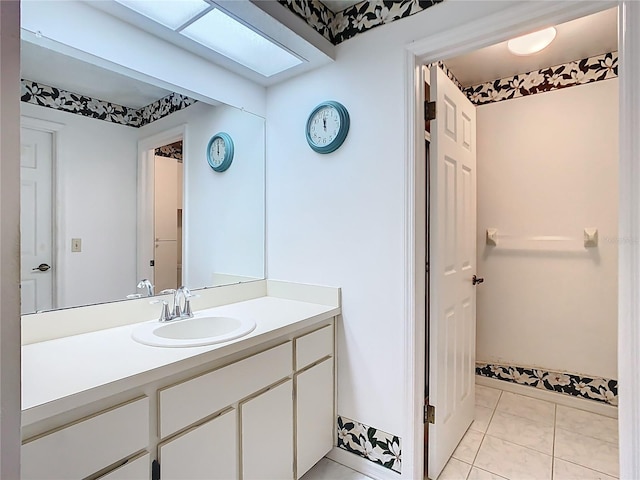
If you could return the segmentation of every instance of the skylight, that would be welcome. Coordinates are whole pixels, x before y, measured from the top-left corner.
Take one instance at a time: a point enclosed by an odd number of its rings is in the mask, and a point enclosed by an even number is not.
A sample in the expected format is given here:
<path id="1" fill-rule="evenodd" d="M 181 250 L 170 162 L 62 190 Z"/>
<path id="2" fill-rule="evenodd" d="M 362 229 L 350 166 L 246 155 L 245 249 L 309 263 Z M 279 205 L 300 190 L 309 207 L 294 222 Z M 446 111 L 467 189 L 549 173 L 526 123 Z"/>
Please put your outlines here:
<path id="1" fill-rule="evenodd" d="M 205 46 L 261 74 L 267 77 L 273 75 L 302 63 L 300 59 L 221 11 L 215 9 L 184 28 L 180 33 Z"/>
<path id="2" fill-rule="evenodd" d="M 300 58 L 218 9 L 214 4 L 201 0 L 115 0 L 120 4 L 222 55 L 266 77 L 271 76 L 298 65 L 303 62 Z"/>
<path id="3" fill-rule="evenodd" d="M 171 29 L 176 30 L 212 5 L 202 0 L 160 0 L 156 1 L 150 0 L 115 0 L 130 9 L 135 11 L 146 17 Z"/>

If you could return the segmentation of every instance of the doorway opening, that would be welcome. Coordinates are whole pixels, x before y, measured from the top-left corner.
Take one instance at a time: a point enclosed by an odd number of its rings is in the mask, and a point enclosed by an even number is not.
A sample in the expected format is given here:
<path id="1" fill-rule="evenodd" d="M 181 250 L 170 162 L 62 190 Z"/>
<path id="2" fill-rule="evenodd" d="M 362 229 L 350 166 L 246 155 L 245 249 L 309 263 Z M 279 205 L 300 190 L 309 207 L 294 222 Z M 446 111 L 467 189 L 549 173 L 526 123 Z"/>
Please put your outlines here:
<path id="1" fill-rule="evenodd" d="M 184 233 L 183 227 L 187 214 L 184 199 L 185 176 L 183 167 L 187 159 L 185 144 L 186 126 L 181 126 L 139 141 L 138 150 L 138 220 L 137 253 L 137 275 L 139 280 L 148 279 L 153 286 L 156 293 L 181 286 L 186 274 L 185 270 Z"/>
<path id="2" fill-rule="evenodd" d="M 607 74 L 617 69 L 617 9 L 599 14 L 613 18 L 615 47 L 603 46 L 607 52 L 585 53 L 583 58 L 574 58 L 577 68 L 572 77 L 566 61 L 544 65 L 535 69 L 543 79 L 522 75 L 534 70 L 514 71 L 503 93 L 499 87 L 506 85 L 495 78 L 478 83 L 456 82 L 456 71 L 463 71 L 455 58 L 446 59 L 444 70 L 475 104 L 484 112 L 478 118 L 478 227 L 473 226 L 472 242 L 479 248 L 472 261 L 452 267 L 448 274 L 467 270 L 469 287 L 479 284 L 485 275 L 488 282 L 475 288 L 481 296 L 478 313 L 488 321 L 478 331 L 478 345 L 488 370 L 500 371 L 499 358 L 507 367 L 503 376 L 521 376 L 524 384 L 532 369 L 548 378 L 531 378 L 528 384 L 573 395 L 570 385 L 578 385 L 585 397 L 616 405 L 617 388 L 608 381 L 617 378 L 617 242 L 617 144 L 617 80 Z M 466 218 L 466 200 L 460 197 L 461 209 L 456 209 L 454 195 L 476 190 L 463 184 L 470 173 L 453 153 L 442 158 L 443 177 L 437 177 L 437 148 L 433 128 L 426 135 L 430 180 L 425 178 L 425 192 L 430 184 L 431 205 L 425 196 L 425 212 L 431 212 L 431 222 L 425 218 L 425 232 L 431 229 L 424 254 L 428 271 L 424 289 L 441 304 L 447 275 L 434 275 L 435 262 L 444 268 L 448 254 L 464 260 L 466 238 L 454 237 L 464 231 L 460 218 Z M 475 317 L 475 299 L 462 298 L 459 307 L 431 309 L 431 324 L 424 328 L 430 341 L 425 345 L 424 398 L 430 398 L 441 425 L 455 416 L 456 404 L 452 399 L 463 395 L 466 379 L 441 382 L 442 375 L 428 375 L 428 368 L 441 372 L 448 364 L 456 375 L 475 375 L 475 358 L 468 369 L 468 356 L 475 357 L 475 348 L 464 349 L 464 339 L 455 340 L 461 329 L 467 328 L 476 344 L 475 324 L 465 324 L 465 316 Z M 607 132 L 593 132 L 583 126 L 582 137 L 563 137 L 553 119 L 543 117 L 544 111 L 553 112 L 553 105 L 531 105 L 546 96 L 549 103 L 584 105 L 593 102 L 615 107 L 606 113 Z M 535 323 L 531 321 L 530 301 L 543 306 L 538 330 L 556 331 L 562 338 L 578 338 L 587 324 L 592 331 L 596 322 L 585 318 L 585 310 L 600 316 L 605 327 L 597 336 L 595 348 L 602 350 L 603 336 L 607 345 L 606 367 L 594 366 L 592 354 L 566 349 L 558 355 L 558 342 L 537 343 Z M 465 112 L 447 92 L 436 112 L 446 135 L 465 141 Z M 549 375 L 579 372 L 585 378 L 597 377 L 604 380 L 603 388 L 588 388 L 575 376 L 552 379 Z M 563 142 L 576 144 L 576 138 L 585 139 L 577 147 L 595 138 L 595 148 L 577 149 L 573 158 L 556 146 Z M 424 464 L 431 479 L 441 472 L 453 450 Z M 519 151 L 527 142 L 549 145 L 546 156 L 532 152 L 533 159 Z M 539 353 L 525 352 L 517 340 L 508 342 L 514 332 L 531 338 Z M 592 79 L 570 85 L 562 80 L 563 71 L 572 78 L 594 74 Z M 425 426 L 424 438 L 445 443 L 432 426 Z M 566 116 L 565 123 L 588 118 L 579 107 L 573 114 Z M 433 322 L 440 315 L 443 334 L 438 338 Z M 475 413 L 472 404 L 463 422 L 468 427 Z M 526 133 L 520 139 L 508 130 L 509 124 Z M 582 283 L 567 282 L 567 267 Z M 549 128 L 554 144 L 537 127 Z M 594 228 L 600 233 L 600 244 L 594 246 Z M 591 302 L 595 304 L 583 310 L 575 306 Z M 492 141 L 481 142 L 481 136 L 486 139 L 493 128 Z M 477 101 L 484 95 L 491 96 L 485 104 Z M 554 315 L 567 317 L 563 326 Z M 574 335 L 562 333 L 565 328 L 573 328 Z M 498 319 L 501 308 L 509 318 Z M 510 114 L 506 124 L 496 121 Z M 563 163 L 547 163 L 554 156 Z M 587 282 L 594 290 L 581 291 Z M 578 17 L 564 17 L 559 24 Z M 425 444 L 425 463 L 430 448 Z M 579 200 L 573 197 L 590 191 Z M 428 173 L 416 169 L 416 176 Z M 551 316 L 544 307 L 554 308 Z M 442 217 L 454 218 L 449 224 Z M 579 230 L 573 223 L 581 222 Z"/>
<path id="3" fill-rule="evenodd" d="M 182 284 L 182 249 L 183 187 L 183 141 L 179 141 L 156 148 L 154 154 L 154 234 L 153 283 L 158 292 L 166 290 L 179 288 Z"/>

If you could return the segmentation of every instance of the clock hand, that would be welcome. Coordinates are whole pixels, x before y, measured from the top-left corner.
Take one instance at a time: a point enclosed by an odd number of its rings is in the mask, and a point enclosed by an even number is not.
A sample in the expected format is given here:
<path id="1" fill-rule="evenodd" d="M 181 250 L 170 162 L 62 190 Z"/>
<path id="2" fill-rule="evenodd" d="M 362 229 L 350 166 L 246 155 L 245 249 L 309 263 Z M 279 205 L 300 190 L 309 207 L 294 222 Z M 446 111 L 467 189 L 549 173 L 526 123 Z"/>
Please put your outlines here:
<path id="1" fill-rule="evenodd" d="M 323 126 L 325 132 L 327 130 L 326 121 L 326 117 L 324 117 L 323 120 Z"/>

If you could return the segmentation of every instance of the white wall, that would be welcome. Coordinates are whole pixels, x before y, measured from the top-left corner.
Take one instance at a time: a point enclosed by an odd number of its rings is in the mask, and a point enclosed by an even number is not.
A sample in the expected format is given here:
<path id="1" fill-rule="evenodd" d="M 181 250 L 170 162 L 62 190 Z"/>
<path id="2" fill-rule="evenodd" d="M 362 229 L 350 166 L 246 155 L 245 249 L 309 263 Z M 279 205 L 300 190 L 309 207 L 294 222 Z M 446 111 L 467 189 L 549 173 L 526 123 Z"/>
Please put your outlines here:
<path id="1" fill-rule="evenodd" d="M 614 79 L 477 107 L 478 203 L 478 273 L 486 279 L 477 291 L 477 360 L 538 367 L 617 379 L 617 306 L 618 168 L 618 79 Z M 539 235 L 573 236 L 578 240 L 574 244 L 529 242 L 518 239 L 499 239 L 497 247 L 488 247 L 484 241 L 486 228 L 497 228 L 499 233 L 522 236 Z M 584 226 L 599 229 L 599 247 L 584 250 L 581 239 Z"/>
<path id="2" fill-rule="evenodd" d="M 191 288 L 212 285 L 217 274 L 229 274 L 243 277 L 264 278 L 265 186 L 265 163 L 264 156 L 265 134 L 264 119 L 232 107 L 222 105 L 215 107 L 200 102 L 140 129 L 139 138 L 144 138 L 186 123 L 187 130 L 183 153 L 185 182 L 185 202 L 183 216 L 183 227 L 186 232 L 184 270 L 187 275 L 183 282 Z M 207 163 L 206 148 L 211 136 L 221 131 L 228 133 L 234 141 L 234 159 L 228 170 L 221 173 L 213 171 Z"/>
<path id="3" fill-rule="evenodd" d="M 56 229 L 57 257 L 60 263 L 54 266 L 58 271 L 59 307 L 63 307 L 122 299 L 128 294 L 136 292 L 136 185 L 137 129 L 21 102 L 21 115 L 65 124 L 56 135 L 56 158 L 55 162 L 57 197 L 56 207 L 58 224 Z M 71 238 L 82 238 L 82 252 L 71 253 Z"/>
<path id="4" fill-rule="evenodd" d="M 442 31 L 476 17 L 504 9 L 503 2 L 444 2 L 406 19 L 373 29 L 339 45 L 335 63 L 267 89 L 267 242 L 269 278 L 343 287 L 343 319 L 338 325 L 338 414 L 406 438 L 406 396 L 404 378 L 404 311 L 405 179 L 404 162 L 406 146 L 404 100 L 405 78 L 404 74 L 405 44 L 434 32 Z M 340 101 L 350 112 L 351 130 L 340 150 L 328 155 L 315 154 L 306 144 L 304 129 L 308 115 L 319 102 L 330 99 Z"/>

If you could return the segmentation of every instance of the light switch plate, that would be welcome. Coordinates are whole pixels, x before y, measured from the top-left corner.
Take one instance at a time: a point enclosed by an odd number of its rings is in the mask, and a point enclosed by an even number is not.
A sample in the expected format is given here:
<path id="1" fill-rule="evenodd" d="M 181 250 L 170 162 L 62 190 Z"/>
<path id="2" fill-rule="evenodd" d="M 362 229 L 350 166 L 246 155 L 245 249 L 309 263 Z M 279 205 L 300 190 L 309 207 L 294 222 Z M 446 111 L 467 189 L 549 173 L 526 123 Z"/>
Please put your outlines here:
<path id="1" fill-rule="evenodd" d="M 82 242 L 80 238 L 72 238 L 71 241 L 71 252 L 81 252 L 81 244 Z"/>

